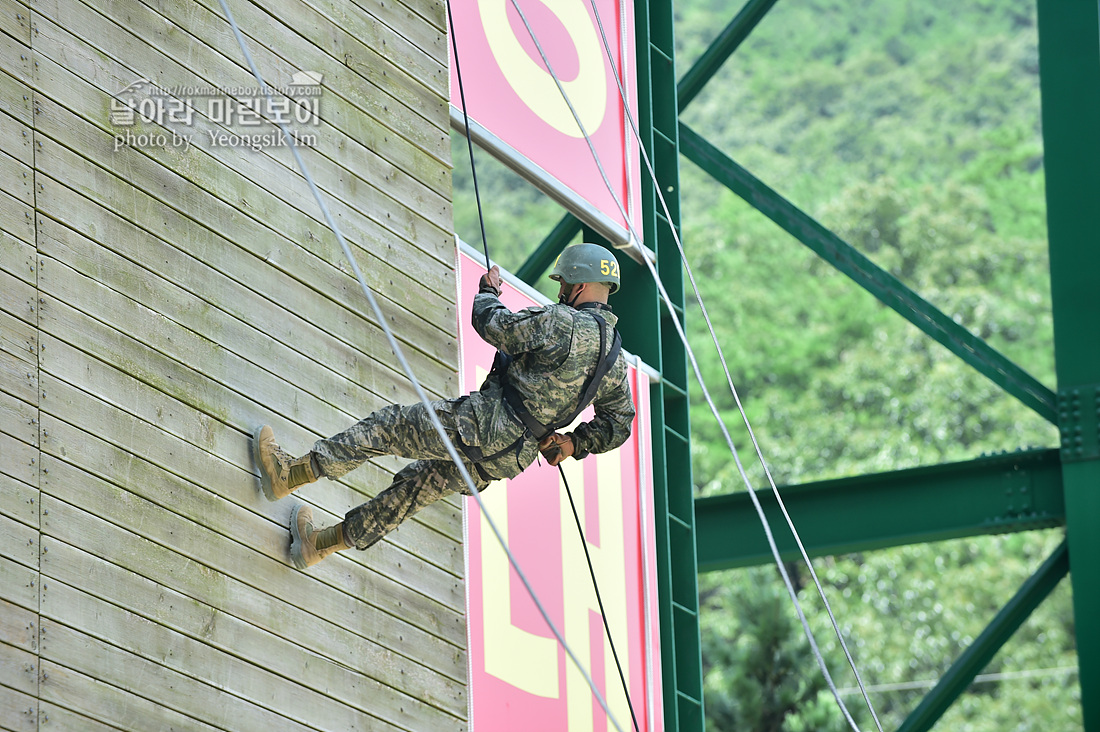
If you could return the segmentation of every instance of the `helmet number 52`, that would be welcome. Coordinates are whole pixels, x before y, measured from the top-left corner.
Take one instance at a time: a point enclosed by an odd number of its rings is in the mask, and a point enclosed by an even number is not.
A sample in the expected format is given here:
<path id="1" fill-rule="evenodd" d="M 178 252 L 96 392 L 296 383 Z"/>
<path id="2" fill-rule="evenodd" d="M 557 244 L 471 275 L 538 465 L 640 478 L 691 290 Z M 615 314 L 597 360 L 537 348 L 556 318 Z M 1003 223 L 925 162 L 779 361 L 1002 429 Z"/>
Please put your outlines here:
<path id="1" fill-rule="evenodd" d="M 619 268 L 617 262 L 604 259 L 602 259 L 600 266 L 601 274 L 619 277 Z"/>

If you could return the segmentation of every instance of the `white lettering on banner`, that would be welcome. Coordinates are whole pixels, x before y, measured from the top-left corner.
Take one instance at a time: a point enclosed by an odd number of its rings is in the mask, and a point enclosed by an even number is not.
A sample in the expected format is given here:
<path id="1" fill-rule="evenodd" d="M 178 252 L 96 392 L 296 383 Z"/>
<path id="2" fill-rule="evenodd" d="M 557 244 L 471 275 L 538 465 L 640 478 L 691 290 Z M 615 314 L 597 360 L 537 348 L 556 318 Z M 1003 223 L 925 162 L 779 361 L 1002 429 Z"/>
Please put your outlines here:
<path id="1" fill-rule="evenodd" d="M 511 616 L 510 563 L 504 550 L 494 537 L 484 513 L 479 512 L 481 524 L 483 615 L 486 631 L 484 637 L 484 660 L 486 672 L 530 694 L 548 698 L 559 698 L 557 642 L 555 638 L 537 635 L 515 626 Z M 482 494 L 482 498 L 491 515 L 506 518 L 497 525 L 504 539 L 508 542 L 507 507 L 508 487 L 503 483 Z"/>
<path id="2" fill-rule="evenodd" d="M 484 660 L 486 672 L 524 691 L 540 697 L 555 698 L 559 697 L 557 640 L 553 638 L 536 635 L 515 626 L 511 619 L 510 564 L 504 549 L 495 539 L 484 513 L 479 512 L 482 538 L 481 549 L 484 638 Z M 504 518 L 498 526 L 504 540 L 508 541 L 508 492 L 506 482 L 500 480 L 480 495 L 491 515 Z M 482 383 L 488 372 L 479 365 L 476 369 L 476 383 Z"/>
<path id="3" fill-rule="evenodd" d="M 555 129 L 568 136 L 580 139 L 583 135 L 552 76 L 527 53 L 516 36 L 507 14 L 511 0 L 477 0 L 480 17 L 492 54 L 509 84 L 520 98 L 531 110 Z M 601 44 L 584 0 L 553 0 L 543 3 L 560 21 L 573 43 L 578 56 L 579 70 L 576 78 L 568 81 L 559 79 L 586 131 L 591 136 L 602 124 L 606 111 L 609 79 L 605 68 Z"/>
<path id="4" fill-rule="evenodd" d="M 616 646 L 629 686 L 630 678 L 630 643 L 626 642 L 627 632 L 625 531 L 623 518 L 621 456 L 615 451 L 591 456 L 597 463 L 596 517 L 587 517 L 583 466 L 575 461 L 569 461 L 564 467 L 581 523 L 588 538 L 598 526 L 598 547 L 586 538 L 593 566 L 597 575 L 609 626 L 614 637 L 620 640 Z M 604 690 L 605 699 L 616 720 L 630 719 L 630 711 L 600 618 L 600 609 L 574 522 L 564 484 L 561 491 L 564 603 L 565 613 L 564 634 L 571 648 L 582 659 L 593 659 L 592 643 L 602 646 L 604 678 L 602 686 L 593 671 L 593 681 Z M 596 715 L 605 715 L 593 701 L 587 682 L 573 664 L 566 667 L 568 732 L 590 732 L 596 728 Z M 602 727 L 610 730 L 610 722 Z"/>

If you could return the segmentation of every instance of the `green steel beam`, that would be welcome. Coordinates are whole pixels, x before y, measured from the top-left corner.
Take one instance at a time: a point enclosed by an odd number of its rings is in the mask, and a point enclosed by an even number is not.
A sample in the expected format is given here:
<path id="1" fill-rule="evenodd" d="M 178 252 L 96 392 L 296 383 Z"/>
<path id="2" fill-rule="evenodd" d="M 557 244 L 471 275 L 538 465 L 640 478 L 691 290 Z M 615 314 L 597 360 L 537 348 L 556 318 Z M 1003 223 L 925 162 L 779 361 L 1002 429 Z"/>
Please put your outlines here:
<path id="1" fill-rule="evenodd" d="M 625 256 L 620 263 L 624 287 L 615 297 L 614 308 L 631 314 L 620 322 L 624 346 L 658 369 L 662 379 L 651 387 L 653 479 L 658 573 L 658 607 L 660 620 L 664 714 L 664 729 L 670 732 L 704 732 L 704 717 L 692 485 L 686 354 L 646 268 Z M 680 219 L 678 127 L 672 0 L 635 0 L 639 132 L 656 174 L 657 185 L 643 185 L 641 198 L 642 242 L 656 254 L 656 268 L 674 307 L 682 312 L 684 297 L 683 270 L 670 226 L 679 228 Z M 664 191 L 671 221 L 666 220 L 656 198 L 656 190 Z"/>
<path id="2" fill-rule="evenodd" d="M 976 535 L 1051 527 L 1065 523 L 1061 484 L 1062 472 L 1057 448 L 983 457 L 968 461 L 784 487 L 779 492 L 810 556 L 830 555 Z M 773 559 L 748 492 L 696 499 L 696 535 L 700 572 L 769 563 Z M 784 559 L 795 559 L 800 555 L 772 492 L 762 489 L 757 493 Z"/>
<path id="3" fill-rule="evenodd" d="M 1047 420 L 1056 423 L 1056 400 L 1053 392 L 1021 368 L 908 288 L 898 280 L 763 183 L 681 122 L 680 127 L 680 150 L 686 157 L 873 295 Z"/>
<path id="4" fill-rule="evenodd" d="M 561 251 L 582 229 L 582 224 L 573 214 L 567 213 L 519 268 L 516 273 L 517 277 L 529 284 L 533 284 L 552 264 Z"/>
<path id="5" fill-rule="evenodd" d="M 1100 439 L 1097 434 L 1100 417 L 1100 339 L 1097 335 L 1100 312 L 1097 284 L 1100 280 L 1100 249 L 1096 237 L 1095 207 L 1100 197 L 1100 90 L 1100 8 L 1095 0 L 1038 0 L 1038 19 L 1042 124 L 1054 331 L 1068 544 L 1074 561 L 1071 574 L 1084 729 L 1100 730 L 1100 725 L 1100 640 L 1100 488 Z"/>
<path id="6" fill-rule="evenodd" d="M 749 0 L 739 13 L 711 44 L 691 68 L 683 76 L 678 84 L 677 95 L 679 110 L 683 111 L 698 94 L 774 5 L 777 0 Z"/>
<path id="7" fill-rule="evenodd" d="M 1016 594 L 972 644 L 956 661 L 900 727 L 898 732 L 928 732 L 957 697 L 967 689 L 975 677 L 988 663 L 1032 612 L 1053 590 L 1069 570 L 1069 549 L 1064 541 L 1032 577 L 1028 579 Z"/>

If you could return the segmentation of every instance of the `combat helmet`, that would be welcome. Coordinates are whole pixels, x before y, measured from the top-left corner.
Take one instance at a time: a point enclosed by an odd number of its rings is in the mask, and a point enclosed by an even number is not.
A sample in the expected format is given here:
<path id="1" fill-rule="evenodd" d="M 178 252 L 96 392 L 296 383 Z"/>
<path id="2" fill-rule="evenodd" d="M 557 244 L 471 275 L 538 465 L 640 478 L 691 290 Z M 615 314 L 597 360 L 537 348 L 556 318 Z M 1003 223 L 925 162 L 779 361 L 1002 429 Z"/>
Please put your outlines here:
<path id="1" fill-rule="evenodd" d="M 572 285 L 582 283 L 596 282 L 608 285 L 610 294 L 614 294 L 620 288 L 620 271 L 618 262 L 612 252 L 602 246 L 591 243 L 580 243 L 566 248 L 558 257 L 549 278 L 556 281 Z"/>

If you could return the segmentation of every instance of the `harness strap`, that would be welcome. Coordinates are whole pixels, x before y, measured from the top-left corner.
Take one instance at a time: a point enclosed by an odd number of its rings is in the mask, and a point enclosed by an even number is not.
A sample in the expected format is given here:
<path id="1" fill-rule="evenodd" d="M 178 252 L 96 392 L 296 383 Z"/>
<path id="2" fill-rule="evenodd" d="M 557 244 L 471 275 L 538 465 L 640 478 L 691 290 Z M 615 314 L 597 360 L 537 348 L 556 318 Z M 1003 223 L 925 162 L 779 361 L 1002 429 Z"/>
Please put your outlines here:
<path id="1" fill-rule="evenodd" d="M 526 407 L 522 397 L 508 379 L 506 370 L 501 375 L 504 397 L 516 416 L 535 439 L 540 441 L 548 435 L 569 424 L 594 401 L 599 385 L 615 363 L 621 349 L 621 336 L 615 328 L 611 347 L 606 356 L 601 357 L 594 372 L 590 375 L 577 407 L 568 417 L 548 425 L 544 425 L 535 418 Z M 588 312 L 597 322 L 600 334 L 600 346 L 599 353 L 603 354 L 607 338 L 607 325 L 605 320 L 594 312 Z"/>

